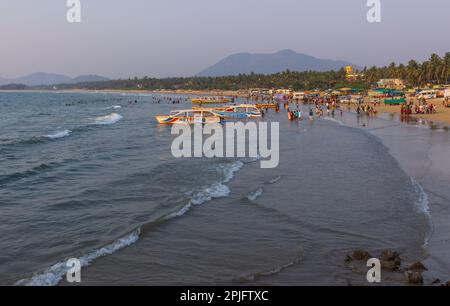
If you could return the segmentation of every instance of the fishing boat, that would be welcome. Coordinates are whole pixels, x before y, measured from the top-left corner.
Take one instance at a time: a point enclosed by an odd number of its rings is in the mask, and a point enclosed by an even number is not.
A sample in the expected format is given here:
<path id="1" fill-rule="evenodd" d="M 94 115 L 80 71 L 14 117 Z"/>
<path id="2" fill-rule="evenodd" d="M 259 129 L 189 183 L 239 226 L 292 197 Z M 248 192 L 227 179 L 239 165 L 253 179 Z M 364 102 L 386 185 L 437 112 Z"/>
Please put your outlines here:
<path id="1" fill-rule="evenodd" d="M 260 104 L 256 104 L 256 107 L 260 109 L 275 109 L 277 108 L 277 104 L 273 103 L 265 103 L 267 104 L 262 103 Z"/>
<path id="2" fill-rule="evenodd" d="M 156 116 L 156 120 L 161 124 L 191 124 L 200 123 L 205 124 L 218 123 L 222 123 L 222 117 L 214 112 L 210 110 L 202 109 L 191 109 L 189 110 L 176 110 L 171 112 L 170 115 L 160 115 Z"/>
<path id="3" fill-rule="evenodd" d="M 243 105 L 229 106 L 228 107 L 221 109 L 217 109 L 213 112 L 219 116 L 225 118 L 240 119 L 257 118 L 262 117 L 262 113 L 259 108 L 255 105 L 245 104 L 241 104 Z"/>
<path id="4" fill-rule="evenodd" d="M 232 101 L 232 99 L 221 97 L 206 97 L 202 98 L 194 98 L 191 100 L 193 104 L 201 104 L 199 105 L 206 104 L 218 104 L 231 103 Z"/>

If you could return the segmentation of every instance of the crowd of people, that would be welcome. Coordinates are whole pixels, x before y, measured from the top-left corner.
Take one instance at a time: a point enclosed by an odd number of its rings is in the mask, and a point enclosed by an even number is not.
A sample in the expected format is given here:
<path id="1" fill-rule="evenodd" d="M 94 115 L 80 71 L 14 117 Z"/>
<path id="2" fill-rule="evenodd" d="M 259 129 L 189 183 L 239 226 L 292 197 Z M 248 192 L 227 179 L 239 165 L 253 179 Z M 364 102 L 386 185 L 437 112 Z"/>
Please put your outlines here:
<path id="1" fill-rule="evenodd" d="M 372 116 L 377 115 L 378 111 L 372 106 L 368 105 L 358 105 L 356 109 L 356 113 L 359 115 L 366 114 L 364 115 Z"/>
<path id="2" fill-rule="evenodd" d="M 176 97 L 164 96 L 160 95 L 162 96 L 153 96 L 152 99 L 152 103 L 157 104 L 165 103 L 168 104 L 179 104 L 183 102 L 187 102 L 191 99 L 187 97 Z"/>
<path id="3" fill-rule="evenodd" d="M 425 101 L 420 101 L 419 104 L 414 104 L 412 100 L 410 102 L 406 104 L 402 104 L 401 109 L 400 111 L 402 116 L 407 116 L 413 114 L 434 114 L 438 111 L 435 105 L 431 103 L 429 104 Z"/>

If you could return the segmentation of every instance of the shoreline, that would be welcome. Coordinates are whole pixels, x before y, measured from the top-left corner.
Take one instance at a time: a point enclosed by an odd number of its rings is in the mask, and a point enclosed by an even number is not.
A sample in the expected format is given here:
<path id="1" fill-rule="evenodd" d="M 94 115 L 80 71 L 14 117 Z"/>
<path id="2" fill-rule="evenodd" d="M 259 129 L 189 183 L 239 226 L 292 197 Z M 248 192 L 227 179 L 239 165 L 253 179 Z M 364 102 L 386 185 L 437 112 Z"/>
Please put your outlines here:
<path id="1" fill-rule="evenodd" d="M 48 89 L 27 89 L 25 90 L 0 90 L 0 93 L 18 93 L 22 92 L 29 93 L 109 93 L 118 94 L 122 93 L 141 94 L 153 94 L 176 95 L 201 96 L 226 96 L 247 97 L 237 91 L 226 90 L 228 91 L 214 90 L 149 90 L 127 89 L 104 89 L 100 90 L 88 89 L 64 89 L 58 90 Z"/>
<path id="2" fill-rule="evenodd" d="M 448 220 L 450 216 L 450 193 L 447 186 L 450 181 L 449 162 L 448 157 L 450 153 L 450 132 L 443 130 L 434 130 L 428 126 L 419 126 L 400 121 L 399 116 L 395 116 L 388 112 L 371 117 L 365 116 L 358 117 L 354 112 L 345 112 L 343 117 L 335 116 L 336 120 L 348 127 L 360 129 L 379 139 L 389 151 L 391 155 L 398 163 L 405 173 L 420 184 L 427 195 L 427 201 L 432 218 L 433 229 L 430 233 L 428 244 L 422 248 L 423 252 L 422 262 L 430 269 L 424 273 L 426 286 L 438 278 L 445 282 L 450 279 L 450 244 L 450 234 Z M 283 122 L 287 120 L 284 116 Z"/>
<path id="3" fill-rule="evenodd" d="M 0 90 L 0 93 L 51 93 L 94 93 L 117 94 L 150 94 L 173 95 L 196 96 L 232 96 L 240 98 L 245 98 L 248 96 L 237 91 L 228 90 L 224 91 L 218 90 L 143 90 L 131 89 L 127 90 L 109 89 L 97 90 L 87 89 L 45 90 L 29 89 L 31 90 Z M 444 125 L 444 128 L 450 128 L 450 108 L 442 106 L 442 99 L 438 98 L 429 101 L 437 107 L 437 113 L 433 114 L 411 114 L 408 119 L 423 121 L 430 124 L 430 126 L 436 125 Z M 394 106 L 381 104 L 373 106 L 380 116 L 384 113 L 396 115 L 400 115 L 400 106 Z M 356 105 L 350 105 L 351 109 L 356 110 Z M 364 104 L 367 104 L 367 99 Z"/>
<path id="4" fill-rule="evenodd" d="M 428 104 L 434 104 L 437 108 L 437 112 L 433 114 L 416 114 L 414 113 L 404 118 L 405 121 L 409 120 L 426 121 L 432 126 L 433 124 L 444 125 L 448 128 L 450 128 L 450 108 L 442 105 L 442 98 L 438 98 L 427 101 Z M 387 114 L 392 114 L 400 116 L 400 105 L 395 106 L 393 105 L 386 105 L 383 104 L 379 105 L 375 105 L 374 108 L 380 114 L 386 113 Z M 414 97 L 414 105 L 418 105 L 418 101 Z M 356 105 L 351 107 L 355 110 Z M 368 104 L 367 99 L 364 104 Z"/>
<path id="5" fill-rule="evenodd" d="M 450 193 L 448 186 L 450 179 L 450 173 L 444 170 L 450 168 L 450 162 L 447 158 L 450 154 L 450 133 L 434 130 L 430 127 L 422 128 L 416 125 L 400 121 L 396 117 L 392 117 L 392 112 L 385 112 L 373 117 L 367 118 L 367 125 L 363 125 L 353 116 L 344 118 L 343 122 L 345 126 L 362 129 L 379 139 L 398 163 L 405 173 L 420 185 L 426 195 L 427 208 L 423 212 L 430 215 L 430 234 L 424 245 L 424 255 L 423 262 L 428 269 L 423 274 L 426 286 L 439 279 L 443 285 L 450 279 L 450 225 L 448 221 L 450 217 Z M 394 125 L 389 122 L 398 123 Z"/>

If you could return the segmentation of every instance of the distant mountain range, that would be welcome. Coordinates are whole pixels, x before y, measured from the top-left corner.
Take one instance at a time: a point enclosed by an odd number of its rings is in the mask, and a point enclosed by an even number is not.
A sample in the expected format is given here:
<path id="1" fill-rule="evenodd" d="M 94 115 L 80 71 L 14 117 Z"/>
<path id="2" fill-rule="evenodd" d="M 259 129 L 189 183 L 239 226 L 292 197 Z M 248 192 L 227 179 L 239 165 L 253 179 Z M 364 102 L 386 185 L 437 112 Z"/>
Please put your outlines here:
<path id="1" fill-rule="evenodd" d="M 288 69 L 292 71 L 297 71 L 301 72 L 310 70 L 317 71 L 339 70 L 341 68 L 352 64 L 346 61 L 321 59 L 308 55 L 295 52 L 291 50 L 284 50 L 273 54 L 259 54 L 241 53 L 232 55 L 222 60 L 216 64 L 199 73 L 198 76 L 214 77 L 219 76 L 229 76 L 241 74 L 249 74 L 253 72 L 259 74 L 272 74 L 284 71 Z"/>
<path id="2" fill-rule="evenodd" d="M 39 72 L 17 78 L 12 79 L 8 79 L 0 77 L 0 86 L 4 85 L 13 84 L 22 84 L 28 86 L 38 86 L 42 85 L 46 86 L 50 85 L 67 84 L 71 84 L 91 82 L 104 81 L 110 80 L 108 78 L 96 75 L 83 75 L 73 78 L 63 75 L 40 72 Z"/>
<path id="3" fill-rule="evenodd" d="M 295 52 L 291 50 L 284 50 L 271 54 L 262 54 L 240 53 L 232 55 L 222 60 L 216 64 L 200 72 L 198 76 L 206 77 L 227 76 L 255 73 L 260 74 L 272 74 L 284 71 L 288 69 L 292 71 L 323 71 L 338 70 L 343 67 L 350 65 L 354 66 L 350 62 L 339 60 L 320 59 L 312 56 Z M 109 79 L 105 77 L 97 75 L 83 75 L 73 78 L 64 75 L 41 72 L 37 72 L 32 74 L 17 78 L 11 79 L 0 77 L 0 87 L 8 86 L 17 87 L 23 85 L 31 87 L 36 86 L 46 86 L 66 84 L 73 84 L 95 82 L 108 81 Z"/>

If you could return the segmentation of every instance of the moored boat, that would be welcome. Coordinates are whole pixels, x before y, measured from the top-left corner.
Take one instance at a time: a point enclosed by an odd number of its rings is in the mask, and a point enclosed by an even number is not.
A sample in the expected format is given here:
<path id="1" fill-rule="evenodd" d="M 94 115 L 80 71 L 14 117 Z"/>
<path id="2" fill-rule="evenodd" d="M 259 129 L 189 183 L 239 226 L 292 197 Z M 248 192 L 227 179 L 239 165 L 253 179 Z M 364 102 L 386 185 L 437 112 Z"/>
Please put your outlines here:
<path id="1" fill-rule="evenodd" d="M 176 110 L 171 112 L 170 115 L 159 115 L 155 117 L 157 121 L 161 124 L 190 124 L 199 123 L 206 124 L 217 123 L 221 123 L 222 117 L 214 112 L 210 110 L 202 109 L 191 109 L 189 110 Z"/>
<path id="2" fill-rule="evenodd" d="M 257 105 L 245 104 L 241 104 L 243 105 L 229 106 L 223 109 L 218 109 L 214 111 L 213 112 L 221 117 L 226 118 L 238 119 L 257 118 L 262 117 L 262 113 L 260 109 L 255 106 Z"/>

